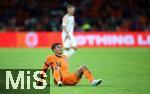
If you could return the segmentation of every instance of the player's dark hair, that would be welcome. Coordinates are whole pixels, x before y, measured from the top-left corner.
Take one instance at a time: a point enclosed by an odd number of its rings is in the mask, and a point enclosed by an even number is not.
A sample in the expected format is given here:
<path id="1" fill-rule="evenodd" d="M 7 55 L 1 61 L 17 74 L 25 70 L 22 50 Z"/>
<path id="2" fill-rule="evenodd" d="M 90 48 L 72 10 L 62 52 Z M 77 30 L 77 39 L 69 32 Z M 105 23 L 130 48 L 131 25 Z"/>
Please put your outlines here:
<path id="1" fill-rule="evenodd" d="M 53 43 L 51 47 L 52 51 L 54 51 L 54 49 L 57 45 L 61 45 L 61 43 L 54 43 L 54 45 Z"/>
<path id="2" fill-rule="evenodd" d="M 68 8 L 74 7 L 74 5 L 70 4 L 68 4 L 67 7 Z"/>

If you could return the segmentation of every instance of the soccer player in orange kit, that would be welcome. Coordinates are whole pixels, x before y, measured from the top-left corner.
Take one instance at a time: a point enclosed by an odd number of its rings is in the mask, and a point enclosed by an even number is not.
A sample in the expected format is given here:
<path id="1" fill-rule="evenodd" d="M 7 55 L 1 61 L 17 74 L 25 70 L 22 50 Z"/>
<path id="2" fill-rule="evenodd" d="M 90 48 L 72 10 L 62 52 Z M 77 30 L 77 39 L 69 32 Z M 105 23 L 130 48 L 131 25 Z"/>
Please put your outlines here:
<path id="1" fill-rule="evenodd" d="M 86 66 L 82 66 L 77 69 L 77 71 L 75 71 L 75 72 L 71 74 L 70 72 L 69 74 L 68 67 L 68 57 L 64 55 L 63 56 L 63 52 L 62 45 L 59 43 L 54 43 L 51 48 L 54 53 L 53 55 L 49 55 L 46 59 L 45 63 L 42 69 L 45 73 L 46 71 L 49 67 L 53 70 L 52 71 L 54 78 L 54 80 L 55 84 L 59 87 L 65 85 L 76 85 L 80 80 L 83 74 L 91 84 L 92 86 L 96 86 L 100 84 L 101 84 L 102 80 L 101 79 L 97 80 L 95 80 L 91 73 Z"/>

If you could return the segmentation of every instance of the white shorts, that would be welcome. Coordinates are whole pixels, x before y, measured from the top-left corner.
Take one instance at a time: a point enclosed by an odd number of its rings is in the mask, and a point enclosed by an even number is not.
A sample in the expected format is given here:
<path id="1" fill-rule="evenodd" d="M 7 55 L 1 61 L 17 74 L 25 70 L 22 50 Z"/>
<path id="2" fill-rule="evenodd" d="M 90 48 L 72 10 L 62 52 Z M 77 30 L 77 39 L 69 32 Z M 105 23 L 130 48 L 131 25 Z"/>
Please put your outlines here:
<path id="1" fill-rule="evenodd" d="M 73 35 L 72 36 L 71 34 L 69 39 L 67 38 L 66 40 L 66 34 L 64 33 L 62 33 L 62 39 L 63 47 L 66 48 L 76 47 L 77 45 L 75 38 Z"/>

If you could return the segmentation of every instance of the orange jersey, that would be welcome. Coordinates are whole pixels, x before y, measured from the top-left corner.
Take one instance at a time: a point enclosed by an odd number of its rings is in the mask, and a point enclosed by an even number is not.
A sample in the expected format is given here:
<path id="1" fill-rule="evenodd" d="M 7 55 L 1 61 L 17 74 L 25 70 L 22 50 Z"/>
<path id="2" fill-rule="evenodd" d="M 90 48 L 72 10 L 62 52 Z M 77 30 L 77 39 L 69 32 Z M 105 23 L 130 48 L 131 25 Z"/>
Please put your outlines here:
<path id="1" fill-rule="evenodd" d="M 59 57 L 54 54 L 53 55 L 49 55 L 46 59 L 46 64 L 51 66 L 52 69 L 52 71 L 55 66 L 59 66 L 62 78 L 64 78 L 69 75 L 68 66 L 68 57 L 64 55 L 60 57 Z"/>

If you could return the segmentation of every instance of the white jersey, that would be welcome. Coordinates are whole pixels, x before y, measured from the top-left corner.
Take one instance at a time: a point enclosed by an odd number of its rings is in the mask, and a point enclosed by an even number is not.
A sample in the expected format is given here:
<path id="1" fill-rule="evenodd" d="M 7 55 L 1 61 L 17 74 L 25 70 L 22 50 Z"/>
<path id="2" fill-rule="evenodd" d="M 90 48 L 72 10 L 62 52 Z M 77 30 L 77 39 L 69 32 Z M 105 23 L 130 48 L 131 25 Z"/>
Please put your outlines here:
<path id="1" fill-rule="evenodd" d="M 63 47 L 68 48 L 72 47 L 72 46 L 76 47 L 77 45 L 77 44 L 74 37 L 73 33 L 74 31 L 74 27 L 75 23 L 74 16 L 71 16 L 66 14 L 63 18 L 62 22 L 62 26 L 65 26 L 67 31 L 69 34 L 70 38 L 68 39 L 66 38 L 67 34 L 63 28 L 62 33 L 62 37 Z"/>
<path id="2" fill-rule="evenodd" d="M 62 26 L 66 26 L 67 33 L 68 32 L 70 32 L 68 33 L 72 35 L 74 30 L 75 21 L 74 20 L 74 16 L 71 16 L 66 14 L 63 18 L 62 25 Z M 63 29 L 62 32 L 62 33 L 66 33 Z"/>

